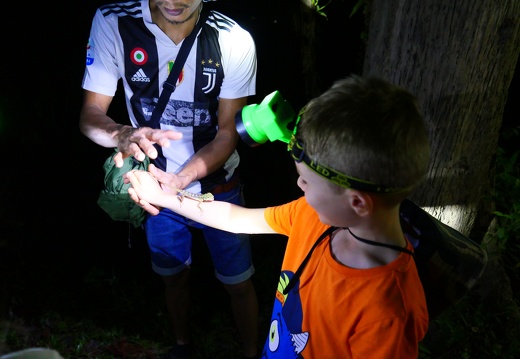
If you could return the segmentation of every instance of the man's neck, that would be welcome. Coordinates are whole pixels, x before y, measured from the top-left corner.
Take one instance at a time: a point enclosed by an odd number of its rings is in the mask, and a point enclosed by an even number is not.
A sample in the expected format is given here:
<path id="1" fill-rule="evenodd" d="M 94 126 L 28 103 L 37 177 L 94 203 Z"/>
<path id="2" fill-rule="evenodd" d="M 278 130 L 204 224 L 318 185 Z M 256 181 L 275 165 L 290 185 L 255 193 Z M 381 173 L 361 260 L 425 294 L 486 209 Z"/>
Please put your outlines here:
<path id="1" fill-rule="evenodd" d="M 152 20 L 175 44 L 178 44 L 189 35 L 194 28 L 199 18 L 200 14 L 202 10 L 202 1 L 197 11 L 194 11 L 188 18 L 183 21 L 179 22 L 170 21 L 165 18 L 160 11 L 156 6 L 154 2 L 150 1 L 149 3 Z"/>

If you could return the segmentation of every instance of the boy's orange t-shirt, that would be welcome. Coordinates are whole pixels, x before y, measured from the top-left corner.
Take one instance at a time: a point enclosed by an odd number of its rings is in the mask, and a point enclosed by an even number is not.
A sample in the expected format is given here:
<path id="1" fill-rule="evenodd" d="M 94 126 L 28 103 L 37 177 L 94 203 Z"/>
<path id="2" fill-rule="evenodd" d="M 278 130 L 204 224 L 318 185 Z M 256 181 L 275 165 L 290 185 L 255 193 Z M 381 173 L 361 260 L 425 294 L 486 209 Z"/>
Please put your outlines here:
<path id="1" fill-rule="evenodd" d="M 412 256 L 404 252 L 394 261 L 386 265 L 369 269 L 353 269 L 338 263 L 332 256 L 330 248 L 330 236 L 326 238 L 316 247 L 297 284 L 286 296 L 283 290 L 317 239 L 329 226 L 322 224 L 315 210 L 306 203 L 305 196 L 287 204 L 265 209 L 265 217 L 270 226 L 279 233 L 288 236 L 288 240 L 274 305 L 269 335 L 264 348 L 265 358 L 308 358 L 327 359 L 352 358 L 418 358 L 418 344 L 425 336 L 428 326 L 428 315 L 424 291 Z M 413 249 L 408 241 L 408 250 Z"/>

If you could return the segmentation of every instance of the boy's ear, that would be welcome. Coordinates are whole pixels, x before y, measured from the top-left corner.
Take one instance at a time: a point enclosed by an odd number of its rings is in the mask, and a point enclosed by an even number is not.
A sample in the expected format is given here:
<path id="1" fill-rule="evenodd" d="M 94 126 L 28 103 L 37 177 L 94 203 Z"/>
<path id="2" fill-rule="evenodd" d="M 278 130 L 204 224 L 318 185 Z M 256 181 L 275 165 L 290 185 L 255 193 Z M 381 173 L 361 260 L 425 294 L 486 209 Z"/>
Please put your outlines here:
<path id="1" fill-rule="evenodd" d="M 373 198 L 366 192 L 355 190 L 350 190 L 350 204 L 353 209 L 357 214 L 359 216 L 365 216 L 373 212 L 374 202 Z"/>

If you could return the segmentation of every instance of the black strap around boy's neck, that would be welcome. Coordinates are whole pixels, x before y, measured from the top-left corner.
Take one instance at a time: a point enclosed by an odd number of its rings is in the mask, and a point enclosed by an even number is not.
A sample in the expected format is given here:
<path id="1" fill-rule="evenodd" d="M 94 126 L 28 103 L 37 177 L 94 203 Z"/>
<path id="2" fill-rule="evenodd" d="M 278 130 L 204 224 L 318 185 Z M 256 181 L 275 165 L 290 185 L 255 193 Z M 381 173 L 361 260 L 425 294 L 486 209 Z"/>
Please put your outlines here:
<path id="1" fill-rule="evenodd" d="M 296 284 L 308 262 L 312 254 L 315 249 L 323 239 L 331 235 L 335 230 L 340 229 L 337 227 L 330 227 L 324 231 L 316 241 L 304 259 L 283 291 L 283 295 L 287 295 L 290 291 Z M 414 258 L 414 253 L 406 248 L 401 247 L 382 243 L 369 240 L 359 237 L 353 234 L 347 226 L 344 228 L 357 240 L 370 245 L 379 246 L 389 248 L 398 251 L 406 253 L 410 255 Z"/>
<path id="2" fill-rule="evenodd" d="M 382 243 L 366 239 L 359 237 L 352 233 L 350 229 L 347 227 L 343 229 L 347 229 L 350 234 L 357 240 L 370 245 L 383 247 L 406 253 L 414 257 L 414 253 L 406 248 L 401 247 L 394 245 Z"/>
<path id="3" fill-rule="evenodd" d="M 167 79 L 163 84 L 163 88 L 160 95 L 158 102 L 153 111 L 150 122 L 150 127 L 155 128 L 160 128 L 160 119 L 172 92 L 175 90 L 177 81 L 179 77 L 181 70 L 184 65 L 195 39 L 200 29 L 206 21 L 210 11 L 202 11 L 198 20 L 192 32 L 184 39 L 178 54 L 174 62 L 173 66 Z"/>

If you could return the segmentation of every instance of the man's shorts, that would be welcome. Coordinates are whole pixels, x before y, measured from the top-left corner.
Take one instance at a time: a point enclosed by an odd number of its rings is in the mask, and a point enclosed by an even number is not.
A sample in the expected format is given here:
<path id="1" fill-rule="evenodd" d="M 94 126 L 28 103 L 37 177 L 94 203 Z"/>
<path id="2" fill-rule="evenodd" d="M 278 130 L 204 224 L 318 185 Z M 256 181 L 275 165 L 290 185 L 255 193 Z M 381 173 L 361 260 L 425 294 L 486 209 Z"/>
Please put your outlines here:
<path id="1" fill-rule="evenodd" d="M 154 216 L 147 215 L 144 225 L 151 255 L 152 268 L 158 275 L 167 276 L 177 274 L 190 265 L 192 260 L 191 256 L 192 236 L 189 227 L 201 229 L 212 257 L 216 276 L 224 284 L 236 284 L 244 281 L 251 277 L 254 272 L 249 238 L 248 234 L 236 234 L 208 227 L 179 215 L 168 209 L 162 209 L 158 215 Z M 229 191 L 222 193 L 213 193 L 216 200 L 242 205 L 241 188 L 239 184 Z M 203 211 L 204 202 L 201 206 Z"/>

